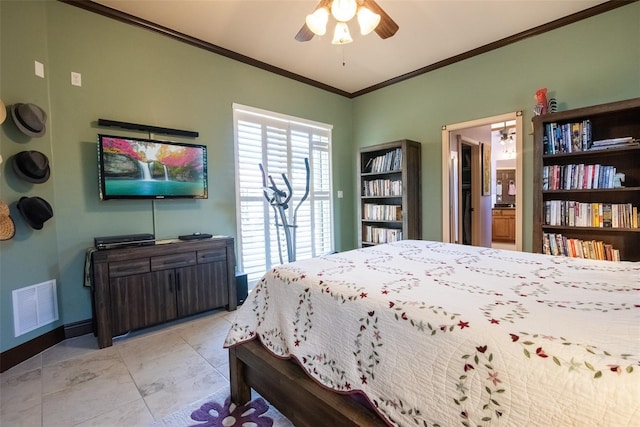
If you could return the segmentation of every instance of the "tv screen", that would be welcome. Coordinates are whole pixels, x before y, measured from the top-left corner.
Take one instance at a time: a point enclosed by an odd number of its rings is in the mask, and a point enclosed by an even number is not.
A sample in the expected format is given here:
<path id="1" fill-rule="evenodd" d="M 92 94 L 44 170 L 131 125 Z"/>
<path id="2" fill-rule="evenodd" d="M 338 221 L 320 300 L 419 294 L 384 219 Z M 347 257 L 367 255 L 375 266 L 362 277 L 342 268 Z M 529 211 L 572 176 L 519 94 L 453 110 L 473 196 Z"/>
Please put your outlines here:
<path id="1" fill-rule="evenodd" d="M 207 161 L 207 146 L 201 145 L 106 135 L 98 135 L 98 153 L 100 196 L 102 200 L 113 199 L 153 199 L 176 198 L 208 198 Z"/>

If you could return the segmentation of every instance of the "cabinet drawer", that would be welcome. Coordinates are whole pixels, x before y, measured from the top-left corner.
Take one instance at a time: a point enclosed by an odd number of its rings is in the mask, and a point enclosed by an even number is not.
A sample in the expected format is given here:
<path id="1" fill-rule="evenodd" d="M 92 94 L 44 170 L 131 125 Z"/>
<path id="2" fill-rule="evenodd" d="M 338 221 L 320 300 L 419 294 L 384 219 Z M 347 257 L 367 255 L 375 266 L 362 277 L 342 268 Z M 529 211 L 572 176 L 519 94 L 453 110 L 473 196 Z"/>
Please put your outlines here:
<path id="1" fill-rule="evenodd" d="M 151 257 L 151 269 L 152 271 L 190 266 L 196 264 L 196 252 L 189 252 L 185 253 L 181 253 L 161 256 Z"/>
<path id="2" fill-rule="evenodd" d="M 222 261 L 226 261 L 226 251 L 223 249 L 218 249 L 214 250 L 206 250 L 197 252 L 197 260 L 199 264 L 206 263 Z"/>
<path id="3" fill-rule="evenodd" d="M 150 271 L 150 267 L 149 258 L 144 259 L 121 261 L 113 262 L 109 263 L 109 276 L 113 278 L 114 277 L 119 277 L 137 274 L 146 273 Z"/>

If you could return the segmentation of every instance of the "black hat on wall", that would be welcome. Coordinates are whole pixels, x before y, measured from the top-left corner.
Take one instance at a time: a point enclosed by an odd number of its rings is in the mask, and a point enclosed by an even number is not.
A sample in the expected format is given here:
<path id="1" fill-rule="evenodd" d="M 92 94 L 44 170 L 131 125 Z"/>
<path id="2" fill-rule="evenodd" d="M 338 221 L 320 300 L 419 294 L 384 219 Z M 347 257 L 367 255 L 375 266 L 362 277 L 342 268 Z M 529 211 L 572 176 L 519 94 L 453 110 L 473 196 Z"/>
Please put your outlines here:
<path id="1" fill-rule="evenodd" d="M 34 104 L 28 104 L 18 103 L 11 106 L 11 114 L 15 124 L 25 135 L 33 137 L 40 137 L 44 135 L 46 131 L 45 122 L 46 124 L 47 115 L 40 107 Z"/>
<path id="2" fill-rule="evenodd" d="M 18 201 L 17 206 L 18 209 L 27 223 L 33 228 L 37 230 L 42 229 L 45 222 L 53 217 L 53 211 L 51 205 L 45 200 L 37 196 L 35 197 L 23 197 Z"/>
<path id="3" fill-rule="evenodd" d="M 24 180 L 34 183 L 44 183 L 50 178 L 50 168 L 48 159 L 46 155 L 38 151 L 23 151 L 16 154 L 13 158 L 13 169 L 17 176 Z"/>

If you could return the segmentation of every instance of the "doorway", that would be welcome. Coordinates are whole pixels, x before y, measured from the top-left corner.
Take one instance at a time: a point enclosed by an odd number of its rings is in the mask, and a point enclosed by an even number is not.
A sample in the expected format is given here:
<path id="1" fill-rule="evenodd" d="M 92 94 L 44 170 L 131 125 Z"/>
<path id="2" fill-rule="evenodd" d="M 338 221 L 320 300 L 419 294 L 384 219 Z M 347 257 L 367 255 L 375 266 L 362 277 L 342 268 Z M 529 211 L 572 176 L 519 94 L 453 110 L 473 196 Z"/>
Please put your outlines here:
<path id="1" fill-rule="evenodd" d="M 485 243 L 482 222 L 479 215 L 481 199 L 478 195 L 480 193 L 481 183 L 480 142 L 458 134 L 456 138 L 456 146 L 451 150 L 452 156 L 457 157 L 456 168 L 453 172 L 457 185 L 453 186 L 453 195 L 456 202 L 456 209 L 451 209 L 451 228 L 456 230 L 452 242 L 468 245 L 483 246 Z"/>
<path id="2" fill-rule="evenodd" d="M 498 189 L 508 192 L 511 207 L 515 213 L 515 245 L 511 248 L 522 251 L 522 192 L 515 189 L 521 189 L 523 171 L 522 160 L 522 144 L 523 134 L 522 113 L 519 111 L 470 121 L 442 126 L 443 206 L 443 242 L 469 244 L 464 228 L 467 224 L 465 215 L 467 204 L 466 200 L 467 195 L 463 196 L 463 185 L 464 177 L 462 171 L 463 154 L 467 149 L 471 154 L 471 166 L 475 166 L 477 170 L 471 170 L 471 180 L 470 211 L 468 211 L 470 244 L 477 246 L 492 247 L 492 217 L 498 198 L 496 193 Z M 514 178 L 507 181 L 503 188 L 498 187 L 497 181 L 498 171 L 501 166 L 498 160 L 488 161 L 491 157 L 484 149 L 491 146 L 492 124 L 514 122 L 515 151 L 511 155 L 515 157 Z M 477 157 L 472 157 L 475 150 Z"/>

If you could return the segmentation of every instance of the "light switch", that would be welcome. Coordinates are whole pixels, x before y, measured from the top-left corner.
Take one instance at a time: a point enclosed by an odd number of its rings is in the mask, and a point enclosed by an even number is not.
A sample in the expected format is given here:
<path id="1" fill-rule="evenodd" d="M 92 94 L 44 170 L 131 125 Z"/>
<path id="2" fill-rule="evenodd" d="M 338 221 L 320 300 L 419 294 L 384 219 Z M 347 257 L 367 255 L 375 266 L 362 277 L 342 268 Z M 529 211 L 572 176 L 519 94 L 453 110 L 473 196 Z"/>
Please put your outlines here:
<path id="1" fill-rule="evenodd" d="M 74 86 L 82 86 L 81 75 L 80 73 L 75 72 L 71 72 L 71 84 Z"/>
<path id="2" fill-rule="evenodd" d="M 35 75 L 39 77 L 44 78 L 44 65 L 41 63 L 37 61 L 33 61 L 35 62 Z"/>
<path id="3" fill-rule="evenodd" d="M 337 197 L 341 199 L 342 197 L 343 199 L 343 192 L 342 190 L 338 190 L 337 193 Z"/>

